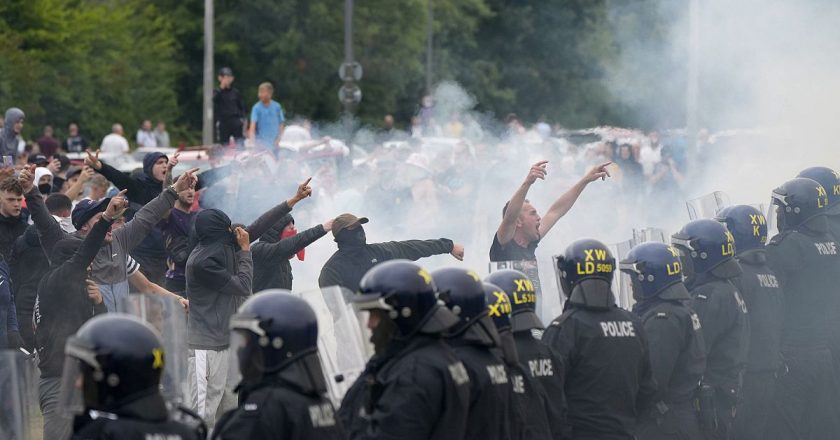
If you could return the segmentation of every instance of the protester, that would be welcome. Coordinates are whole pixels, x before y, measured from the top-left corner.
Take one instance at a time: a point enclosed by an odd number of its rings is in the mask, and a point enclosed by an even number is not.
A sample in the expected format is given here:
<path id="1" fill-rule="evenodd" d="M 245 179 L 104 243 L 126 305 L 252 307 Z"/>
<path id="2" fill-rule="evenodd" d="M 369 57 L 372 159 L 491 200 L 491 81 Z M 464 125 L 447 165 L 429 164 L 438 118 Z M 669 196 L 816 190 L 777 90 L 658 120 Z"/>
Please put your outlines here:
<path id="1" fill-rule="evenodd" d="M 240 93 L 237 89 L 232 87 L 234 76 L 232 70 L 228 67 L 223 67 L 219 72 L 218 78 L 219 84 L 219 88 L 214 90 L 213 94 L 214 114 L 216 133 L 216 139 L 218 143 L 226 145 L 233 139 L 234 143 L 239 144 L 244 135 L 245 111 Z"/>
<path id="2" fill-rule="evenodd" d="M 325 235 L 331 230 L 334 220 L 332 219 L 299 233 L 295 227 L 294 218 L 290 215 L 286 215 L 283 219 L 261 236 L 257 242 L 251 246 L 254 263 L 254 291 L 260 291 L 270 289 L 282 289 L 291 290 L 293 277 L 290 260 L 296 256 L 300 261 L 304 261 L 305 248 Z"/>
<path id="3" fill-rule="evenodd" d="M 22 204 L 24 191 L 17 179 L 12 176 L 0 182 L 0 254 L 6 261 L 10 261 L 11 257 L 12 249 L 17 238 L 24 234 L 29 220 L 28 214 L 22 212 Z"/>
<path id="4" fill-rule="evenodd" d="M 48 125 L 44 127 L 42 135 L 36 141 L 39 147 L 40 153 L 49 158 L 55 155 L 59 150 L 60 146 L 58 140 L 54 136 L 53 126 Z"/>
<path id="5" fill-rule="evenodd" d="M 165 276 L 165 287 L 170 291 L 182 296 L 186 296 L 186 280 L 185 273 L 187 261 L 192 250 L 190 243 L 190 232 L 194 226 L 196 213 L 191 211 L 195 196 L 195 191 L 192 187 L 179 193 L 178 198 L 167 217 L 163 219 L 159 225 L 161 231 L 166 253 L 166 260 L 167 270 Z"/>
<path id="6" fill-rule="evenodd" d="M 137 147 L 140 148 L 146 147 L 147 148 L 154 148 L 158 147 L 156 138 L 152 128 L 152 122 L 149 120 L 144 120 L 141 126 L 138 130 L 136 135 L 136 139 Z"/>
<path id="7" fill-rule="evenodd" d="M 344 213 L 335 218 L 332 227 L 332 233 L 339 248 L 323 266 L 318 281 L 320 287 L 341 286 L 356 292 L 364 274 L 374 266 L 385 261 L 397 259 L 417 260 L 421 258 L 448 253 L 458 260 L 464 260 L 464 246 L 445 238 L 433 240 L 414 240 L 367 244 L 365 231 L 362 225 L 368 223 L 368 218 L 364 217 L 360 218 L 350 213 Z"/>
<path id="8" fill-rule="evenodd" d="M 19 145 L 21 141 L 21 135 L 23 128 L 25 116 L 23 111 L 15 106 L 6 110 L 4 126 L 0 131 L 0 156 L 9 156 L 16 157 L 20 151 Z"/>
<path id="9" fill-rule="evenodd" d="M 299 186 L 294 196 L 265 213 L 247 228 L 233 227 L 228 216 L 220 210 L 210 209 L 201 212 L 196 216 L 195 229 L 197 245 L 188 258 L 186 268 L 187 296 L 190 300 L 190 318 L 188 322 L 188 330 L 190 389 L 194 410 L 203 417 L 211 429 L 222 414 L 236 406 L 236 398 L 231 392 L 234 375 L 230 368 L 228 356 L 230 318 L 252 291 L 253 265 L 250 249 L 250 236 L 258 237 L 264 234 L 294 207 L 297 203 L 311 195 L 310 178 Z"/>
<path id="10" fill-rule="evenodd" d="M 79 132 L 79 126 L 75 123 L 70 123 L 68 127 L 68 133 L 67 137 L 61 145 L 61 149 L 66 153 L 82 153 L 89 147 L 87 140 Z"/>
<path id="11" fill-rule="evenodd" d="M 37 167 L 35 171 L 35 183 L 38 187 L 39 191 L 44 195 L 49 195 L 52 190 L 53 184 L 53 174 L 48 168 L 44 167 Z"/>
<path id="12" fill-rule="evenodd" d="M 13 350 L 24 346 L 24 342 L 21 337 L 17 315 L 16 302 L 11 286 L 10 277 L 10 270 L 6 261 L 0 259 L 0 350 L 7 348 Z"/>
<path id="13" fill-rule="evenodd" d="M 90 268 L 108 234 L 112 224 L 129 206 L 122 194 L 111 199 L 92 223 L 84 239 L 72 236 L 60 239 L 50 250 L 51 262 L 50 269 L 38 285 L 38 300 L 35 311 L 36 341 L 38 350 L 40 375 L 39 392 L 40 407 L 44 418 L 44 439 L 64 439 L 70 436 L 71 422 L 59 412 L 59 396 L 63 366 L 65 341 L 72 335 L 89 319 L 95 315 L 107 312 L 101 293 L 95 281 L 90 278 Z"/>
<path id="14" fill-rule="evenodd" d="M 51 192 L 55 193 L 62 192 L 62 189 L 67 178 L 67 173 L 71 167 L 71 162 L 67 156 L 63 154 L 55 155 L 51 164 L 56 164 L 59 166 L 51 171 L 53 175 L 53 186 Z"/>
<path id="15" fill-rule="evenodd" d="M 112 132 L 104 137 L 101 143 L 99 151 L 103 153 L 114 154 L 118 155 L 128 153 L 130 149 L 128 142 L 124 136 L 124 131 L 122 125 L 118 123 L 112 124 Z"/>
<path id="16" fill-rule="evenodd" d="M 282 136 L 285 125 L 285 116 L 281 105 L 272 99 L 274 89 L 271 83 L 265 82 L 259 85 L 258 92 L 259 101 L 252 107 L 250 119 L 251 119 L 248 135 L 248 140 L 259 147 L 267 149 L 273 153 Z"/>
<path id="17" fill-rule="evenodd" d="M 153 132 L 157 148 L 170 148 L 170 138 L 169 134 L 166 129 L 166 125 L 164 121 L 158 121 L 155 129 Z"/>

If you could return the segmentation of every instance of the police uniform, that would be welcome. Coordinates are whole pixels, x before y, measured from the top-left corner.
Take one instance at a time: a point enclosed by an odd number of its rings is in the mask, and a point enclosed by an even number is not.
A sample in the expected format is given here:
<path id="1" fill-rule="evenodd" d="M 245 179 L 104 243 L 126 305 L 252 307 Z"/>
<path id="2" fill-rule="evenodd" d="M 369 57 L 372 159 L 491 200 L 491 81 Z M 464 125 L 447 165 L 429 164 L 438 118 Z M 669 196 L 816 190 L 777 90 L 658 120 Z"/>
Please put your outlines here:
<path id="1" fill-rule="evenodd" d="M 638 416 L 649 411 L 656 389 L 651 370 L 647 342 L 642 323 L 635 315 L 616 306 L 610 288 L 615 262 L 605 245 L 594 240 L 585 239 L 573 242 L 558 260 L 561 286 L 568 299 L 564 313 L 552 322 L 546 330 L 542 339 L 554 355 L 562 360 L 565 368 L 565 394 L 568 407 L 567 419 L 569 437 L 576 440 L 591 439 L 633 439 Z M 586 263 L 593 263 L 590 271 Z"/>
<path id="2" fill-rule="evenodd" d="M 511 269 L 503 269 L 490 274 L 485 280 L 505 291 L 511 301 L 510 329 L 521 368 L 535 384 L 538 392 L 544 392 L 547 397 L 544 401 L 545 411 L 553 439 L 564 437 L 566 403 L 564 389 L 564 370 L 562 361 L 553 355 L 550 349 L 543 342 L 544 326 L 535 312 L 537 297 L 533 284 L 525 273 Z"/>
<path id="3" fill-rule="evenodd" d="M 342 402 L 339 415 L 347 431 L 347 439 L 462 440 L 465 436 L 470 400 L 470 378 L 463 364 L 443 341 L 441 334 L 459 321 L 449 310 L 439 304 L 431 275 L 418 265 L 405 260 L 393 260 L 374 266 L 361 280 L 359 293 L 350 300 L 358 310 L 367 310 L 379 317 L 379 322 L 372 330 L 372 339 L 376 352 L 363 373 L 351 387 Z"/>
<path id="4" fill-rule="evenodd" d="M 83 417 L 77 417 L 74 422 L 74 432 L 72 439 L 77 440 L 116 439 L 137 440 L 161 439 L 172 440 L 204 439 L 206 435 L 201 420 L 191 415 L 185 415 L 187 419 L 192 419 L 193 427 L 175 419 L 168 412 L 164 401 L 159 393 L 152 393 L 127 403 L 109 412 L 91 411 Z"/>

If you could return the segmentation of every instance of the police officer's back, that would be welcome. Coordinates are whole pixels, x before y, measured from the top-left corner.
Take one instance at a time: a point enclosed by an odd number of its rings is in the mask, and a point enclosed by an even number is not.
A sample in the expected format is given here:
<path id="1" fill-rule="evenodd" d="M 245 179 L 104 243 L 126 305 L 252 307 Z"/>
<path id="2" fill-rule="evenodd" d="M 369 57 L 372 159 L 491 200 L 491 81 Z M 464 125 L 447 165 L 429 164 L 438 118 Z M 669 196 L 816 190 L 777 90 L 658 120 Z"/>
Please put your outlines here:
<path id="1" fill-rule="evenodd" d="M 682 273 L 678 251 L 662 243 L 649 242 L 635 246 L 620 264 L 621 270 L 629 275 L 632 283 L 633 295 L 636 300 L 633 310 L 642 320 L 649 343 L 652 371 L 658 387 L 654 406 L 650 412 L 640 417 L 638 439 L 703 439 L 694 402 L 705 367 L 705 350 L 699 317 L 687 304 L 691 298 L 682 281 Z"/>
<path id="2" fill-rule="evenodd" d="M 527 275 L 517 270 L 503 269 L 490 274 L 485 280 L 506 292 L 511 301 L 511 331 L 516 345 L 519 361 L 528 375 L 542 387 L 550 398 L 545 401 L 546 411 L 551 428 L 553 438 L 561 438 L 565 424 L 565 415 L 564 370 L 562 361 L 551 353 L 551 349 L 542 342 L 544 326 L 536 313 L 537 294 L 533 284 Z"/>
<path id="3" fill-rule="evenodd" d="M 837 431 L 830 425 L 838 418 L 831 414 L 838 405 L 835 384 L 836 378 L 830 348 L 836 324 L 833 318 L 836 306 L 840 260 L 837 240 L 829 234 L 825 215 L 828 199 L 825 188 L 815 181 L 807 178 L 795 178 L 772 191 L 780 233 L 773 237 L 767 247 L 767 259 L 785 293 L 781 349 L 786 372 L 777 383 L 776 395 L 765 435 L 770 438 L 837 438 Z"/>
<path id="4" fill-rule="evenodd" d="M 617 307 L 610 287 L 616 262 L 604 244 L 592 239 L 581 239 L 572 243 L 557 260 L 562 290 L 568 298 L 565 312 L 553 321 L 546 330 L 543 339 L 555 355 L 562 359 L 565 367 L 565 389 L 568 406 L 567 419 L 572 439 L 633 439 L 637 416 L 649 410 L 656 390 L 651 371 L 647 342 L 641 322 L 635 315 Z"/>
<path id="5" fill-rule="evenodd" d="M 749 314 L 749 325 L 750 329 L 749 348 L 741 395 L 741 402 L 733 431 L 735 438 L 742 439 L 762 438 L 775 388 L 776 374 L 779 369 L 780 359 L 779 353 L 782 321 L 783 294 L 776 276 L 767 264 L 765 244 L 767 240 L 768 229 L 765 216 L 755 208 L 747 205 L 739 205 L 725 208 L 717 215 L 717 220 L 723 223 L 734 237 L 737 260 L 744 274 L 732 280 L 746 304 Z"/>
<path id="6" fill-rule="evenodd" d="M 241 439 L 254 440 L 279 438 L 302 439 L 342 439 L 343 435 L 332 405 L 325 397 L 327 387 L 317 351 L 318 333 L 317 317 L 312 309 L 304 300 L 279 290 L 257 294 L 245 302 L 231 320 L 231 350 L 238 360 L 243 379 L 239 386 L 240 407 L 224 414 L 214 428 L 213 439 Z"/>
<path id="7" fill-rule="evenodd" d="M 457 323 L 457 318 L 447 309 L 438 303 L 432 278 L 428 272 L 416 264 L 403 260 L 394 260 L 376 265 L 362 279 L 359 294 L 353 298 L 356 308 L 370 312 L 368 326 L 371 330 L 375 353 L 364 372 L 345 395 L 339 414 L 349 439 L 412 439 L 459 440 L 464 439 L 469 405 L 469 377 L 464 366 L 442 339 L 442 333 Z"/>
<path id="8" fill-rule="evenodd" d="M 551 432 L 546 409 L 546 402 L 550 399 L 540 384 L 527 373 L 519 361 L 516 344 L 512 334 L 509 315 L 511 310 L 511 304 L 509 298 L 503 289 L 486 281 L 483 285 L 489 314 L 499 334 L 500 346 L 493 351 L 504 360 L 507 367 L 511 386 L 510 417 L 510 438 L 514 440 L 547 440 L 553 438 Z"/>
<path id="9" fill-rule="evenodd" d="M 465 439 L 485 440 L 509 438 L 509 418 L 510 384 L 504 361 L 494 354 L 491 349 L 500 346 L 499 335 L 488 313 L 483 286 L 478 275 L 474 272 L 458 268 L 444 268 L 431 273 L 438 292 L 438 296 L 459 319 L 458 323 L 448 331 L 448 342 L 467 370 L 470 380 L 470 406 Z"/>
<path id="10" fill-rule="evenodd" d="M 165 361 L 162 342 L 155 331 L 143 321 L 125 314 L 111 313 L 93 318 L 86 323 L 67 341 L 65 366 L 61 396 L 62 405 L 71 412 L 78 414 L 74 421 L 73 439 L 111 439 L 146 440 L 150 438 L 183 439 L 202 439 L 206 437 L 206 429 L 200 420 L 181 410 L 171 415 L 158 388 Z"/>

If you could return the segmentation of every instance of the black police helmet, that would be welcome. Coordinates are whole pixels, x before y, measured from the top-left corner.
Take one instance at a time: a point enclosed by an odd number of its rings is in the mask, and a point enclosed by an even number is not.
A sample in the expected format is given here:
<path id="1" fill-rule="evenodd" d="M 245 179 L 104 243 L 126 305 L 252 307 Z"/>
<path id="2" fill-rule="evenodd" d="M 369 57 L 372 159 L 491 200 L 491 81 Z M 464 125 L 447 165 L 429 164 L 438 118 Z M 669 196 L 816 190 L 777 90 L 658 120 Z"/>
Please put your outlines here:
<path id="1" fill-rule="evenodd" d="M 773 202 L 777 209 L 777 217 L 780 231 L 797 228 L 815 217 L 826 214 L 829 201 L 825 188 L 816 181 L 808 178 L 794 178 L 773 191 L 772 196 Z"/>
<path id="2" fill-rule="evenodd" d="M 614 298 L 611 291 L 611 285 L 616 264 L 613 256 L 608 247 L 600 241 L 586 238 L 577 240 L 570 244 L 562 255 L 557 256 L 557 268 L 560 275 L 561 288 L 571 303 L 584 305 L 592 307 L 609 307 L 614 304 Z"/>
<path id="3" fill-rule="evenodd" d="M 726 229 L 733 235 L 737 254 L 758 249 L 763 249 L 766 244 L 768 236 L 768 229 L 765 216 L 757 209 L 748 205 L 735 205 L 723 209 L 716 215 L 716 220 L 725 225 Z"/>
<path id="4" fill-rule="evenodd" d="M 488 314 L 492 320 L 496 328 L 500 332 L 511 331 L 511 323 L 510 314 L 512 310 L 511 302 L 506 292 L 498 286 L 485 281 L 482 285 L 484 292 L 487 305 Z"/>
<path id="5" fill-rule="evenodd" d="M 515 332 L 529 330 L 536 328 L 541 329 L 545 327 L 536 313 L 537 294 L 533 283 L 526 274 L 520 271 L 512 269 L 503 269 L 492 273 L 484 280 L 501 288 L 508 296 L 511 301 L 511 316 L 512 330 Z"/>
<path id="6" fill-rule="evenodd" d="M 147 323 L 133 316 L 120 313 L 111 313 L 95 317 L 86 322 L 67 342 L 65 348 L 66 355 L 80 361 L 82 371 L 85 408 L 97 410 L 107 410 L 120 405 L 120 403 L 135 396 L 157 391 L 164 367 L 164 355 L 162 341 L 154 329 Z"/>
<path id="7" fill-rule="evenodd" d="M 688 299 L 689 295 L 682 282 L 683 276 L 678 250 L 663 243 L 653 242 L 646 242 L 632 248 L 624 260 L 619 263 L 620 270 L 630 276 L 632 282 L 634 296 L 638 301 L 658 296 L 663 299 Z"/>
<path id="8" fill-rule="evenodd" d="M 498 334 L 490 322 L 484 290 L 481 279 L 476 272 L 460 268 L 444 268 L 435 271 L 431 274 L 438 293 L 438 298 L 458 317 L 459 322 L 449 330 L 452 335 L 460 336 L 490 345 L 498 345 Z M 473 328 L 482 321 L 485 323 L 478 328 Z"/>
<path id="9" fill-rule="evenodd" d="M 459 320 L 448 309 L 438 302 L 435 285 L 431 275 L 420 266 L 407 260 L 391 260 L 377 265 L 368 271 L 361 280 L 359 292 L 351 299 L 357 309 L 364 310 L 381 310 L 387 312 L 387 316 L 397 325 L 397 338 L 409 338 L 417 333 L 438 334 L 454 326 Z"/>
<path id="10" fill-rule="evenodd" d="M 826 191 L 828 198 L 828 202 L 829 214 L 836 215 L 840 214 L 840 173 L 837 172 L 827 167 L 810 167 L 800 172 L 797 177 L 812 179 L 822 185 Z"/>
<path id="11" fill-rule="evenodd" d="M 712 273 L 718 277 L 727 279 L 741 274 L 740 267 L 734 258 L 735 252 L 735 243 L 733 235 L 719 222 L 709 219 L 698 219 L 688 223 L 677 233 L 672 236 L 672 246 L 680 251 L 680 259 L 688 284 L 693 284 L 697 276 Z"/>

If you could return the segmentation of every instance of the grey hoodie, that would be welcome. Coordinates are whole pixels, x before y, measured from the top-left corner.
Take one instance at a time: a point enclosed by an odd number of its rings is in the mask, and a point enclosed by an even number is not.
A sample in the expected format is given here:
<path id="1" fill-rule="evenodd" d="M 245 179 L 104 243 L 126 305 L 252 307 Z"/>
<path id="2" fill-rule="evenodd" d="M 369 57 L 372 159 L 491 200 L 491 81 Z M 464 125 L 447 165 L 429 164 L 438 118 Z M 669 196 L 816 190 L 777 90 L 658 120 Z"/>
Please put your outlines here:
<path id="1" fill-rule="evenodd" d="M 21 109 L 14 107 L 7 109 L 5 116 L 5 124 L 3 129 L 0 129 L 0 155 L 5 156 L 10 155 L 15 156 L 17 155 L 18 139 L 18 135 L 14 130 L 14 125 L 21 120 L 25 118 L 25 114 Z"/>

